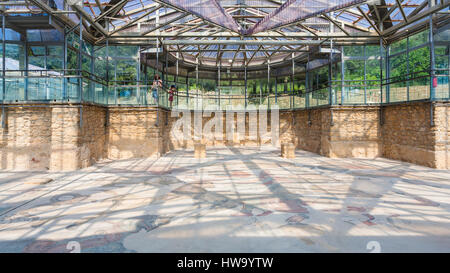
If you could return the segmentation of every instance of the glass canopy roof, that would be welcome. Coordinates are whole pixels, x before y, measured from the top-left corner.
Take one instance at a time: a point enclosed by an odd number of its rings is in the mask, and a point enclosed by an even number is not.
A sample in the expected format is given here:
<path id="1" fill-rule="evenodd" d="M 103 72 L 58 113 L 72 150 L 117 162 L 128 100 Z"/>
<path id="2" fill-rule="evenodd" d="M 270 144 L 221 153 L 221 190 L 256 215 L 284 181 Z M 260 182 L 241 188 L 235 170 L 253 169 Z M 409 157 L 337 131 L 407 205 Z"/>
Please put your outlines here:
<path id="1" fill-rule="evenodd" d="M 95 44 L 103 44 L 107 41 L 111 44 L 138 44 L 150 47 L 161 46 L 174 57 L 188 63 L 196 63 L 206 66 L 224 66 L 241 67 L 277 63 L 290 60 L 332 45 L 361 44 L 387 42 L 394 39 L 405 31 L 411 31 L 426 24 L 426 19 L 432 14 L 436 16 L 448 16 L 449 0 L 437 0 L 430 5 L 429 0 L 260 0 L 31 0 L 21 1 L 17 0 L 4 3 L 4 13 L 9 15 L 51 13 L 54 18 L 72 28 L 82 20 L 82 26 L 86 33 L 85 37 Z"/>

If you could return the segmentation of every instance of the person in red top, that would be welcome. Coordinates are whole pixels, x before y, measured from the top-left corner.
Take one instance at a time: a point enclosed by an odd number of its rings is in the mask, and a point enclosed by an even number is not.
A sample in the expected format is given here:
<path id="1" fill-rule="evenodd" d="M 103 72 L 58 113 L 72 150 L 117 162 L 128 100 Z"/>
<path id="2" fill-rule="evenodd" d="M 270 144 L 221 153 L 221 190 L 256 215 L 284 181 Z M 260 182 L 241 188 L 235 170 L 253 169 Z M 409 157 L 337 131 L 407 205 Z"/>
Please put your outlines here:
<path id="1" fill-rule="evenodd" d="M 169 99 L 168 97 L 170 104 L 170 108 L 172 108 L 172 106 L 174 95 L 176 92 L 176 87 L 175 85 L 171 85 L 170 89 L 169 90 Z"/>

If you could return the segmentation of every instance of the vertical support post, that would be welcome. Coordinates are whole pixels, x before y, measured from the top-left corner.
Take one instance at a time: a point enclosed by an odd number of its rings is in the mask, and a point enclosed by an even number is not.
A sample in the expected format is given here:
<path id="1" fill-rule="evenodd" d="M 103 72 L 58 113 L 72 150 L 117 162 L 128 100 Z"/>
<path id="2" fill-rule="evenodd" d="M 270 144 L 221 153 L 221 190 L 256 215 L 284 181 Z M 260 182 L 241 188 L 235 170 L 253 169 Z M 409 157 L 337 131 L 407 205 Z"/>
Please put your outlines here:
<path id="1" fill-rule="evenodd" d="M 164 78 L 165 86 L 166 88 L 170 88 L 169 83 L 168 74 L 168 53 L 166 49 L 165 56 L 165 61 Z M 166 108 L 169 104 L 168 103 L 168 93 L 164 91 L 162 95 L 165 97 L 164 101 Z"/>
<path id="2" fill-rule="evenodd" d="M 390 63 L 390 45 L 387 45 L 385 52 L 386 60 L 385 64 L 386 78 L 386 103 L 389 103 L 390 101 Z"/>
<path id="3" fill-rule="evenodd" d="M 5 107 L 4 103 L 6 94 L 6 84 L 5 80 L 6 68 L 6 59 L 5 53 L 6 55 L 5 44 L 5 24 L 6 18 L 5 20 L 5 15 L 3 12 L 2 17 L 2 77 L 2 118 L 1 122 L 2 124 L 2 128 L 5 128 L 6 126 Z"/>
<path id="4" fill-rule="evenodd" d="M 25 77 L 24 82 L 24 100 L 27 101 L 28 101 L 28 40 L 26 35 L 25 33 L 24 46 L 24 69 L 25 69 L 24 73 Z"/>
<path id="5" fill-rule="evenodd" d="M 432 13 L 429 17 L 429 32 L 430 54 L 430 68 L 431 72 L 430 74 L 431 78 L 430 91 L 430 125 L 434 127 L 434 107 L 433 102 L 435 99 L 435 90 L 434 83 L 436 79 L 435 62 L 435 52 L 433 34 L 433 16 Z M 435 4 L 436 3 L 432 0 L 428 0 L 429 6 L 431 9 Z"/>
<path id="6" fill-rule="evenodd" d="M 155 126 L 158 127 L 159 125 L 159 105 L 160 99 L 159 88 L 157 88 L 156 110 L 156 121 Z M 156 53 L 156 74 L 160 75 L 159 74 L 158 72 L 159 70 L 159 50 L 160 46 L 159 45 L 159 40 L 160 39 L 156 38 L 156 46 L 157 44 Z M 158 27 L 159 23 L 159 9 L 157 10 L 156 19 L 156 24 Z"/>
<path id="7" fill-rule="evenodd" d="M 333 103 L 333 88 L 332 79 L 333 79 L 332 75 L 333 55 L 333 39 L 331 39 L 330 44 L 329 64 L 328 74 L 329 94 L 329 105 L 332 105 Z M 330 20 L 329 25 L 329 29 L 330 33 L 334 33 L 334 25 Z M 334 16 L 334 12 L 329 13 L 332 17 Z"/>
<path id="8" fill-rule="evenodd" d="M 319 73 L 315 73 L 316 87 L 317 89 L 319 86 Z M 319 96 L 316 95 L 316 106 L 320 105 L 319 104 Z M 320 91 L 318 88 L 317 91 Z"/>
<path id="9" fill-rule="evenodd" d="M 179 104 L 178 87 L 178 82 L 179 66 L 179 52 L 177 52 L 176 55 L 176 73 L 175 77 L 176 91 L 176 96 L 177 102 L 176 100 L 177 105 L 177 109 Z"/>
<path id="10" fill-rule="evenodd" d="M 333 41 L 331 38 L 330 45 L 329 63 L 328 68 L 328 75 L 329 93 L 329 105 L 332 105 L 333 100 L 332 95 L 333 94 L 332 91 L 333 86 L 332 83 L 332 71 L 333 53 Z"/>
<path id="11" fill-rule="evenodd" d="M 262 81 L 259 81 L 260 85 L 259 83 L 260 97 L 260 101 L 259 103 L 261 106 L 262 102 Z"/>
<path id="12" fill-rule="evenodd" d="M 410 81 L 410 74 L 409 57 L 409 47 L 410 49 L 409 42 L 409 37 L 407 37 L 406 56 L 407 72 L 406 70 L 407 76 L 406 82 L 407 94 L 407 101 L 411 100 L 410 99 L 410 93 L 409 88 L 410 84 L 409 79 Z"/>
<path id="13" fill-rule="evenodd" d="M 159 74 L 159 40 L 160 39 L 156 38 L 156 64 L 155 75 L 158 74 Z"/>
<path id="14" fill-rule="evenodd" d="M 244 92 L 245 90 L 244 99 L 244 107 L 246 110 L 247 106 L 247 67 L 248 66 L 244 65 L 244 80 L 245 88 Z"/>
<path id="15" fill-rule="evenodd" d="M 270 87 L 270 59 L 268 59 L 267 64 L 267 105 L 269 108 L 270 104 L 270 90 L 271 92 Z"/>
<path id="16" fill-rule="evenodd" d="M 113 63 L 114 67 L 114 82 L 113 80 L 114 86 L 113 86 L 114 88 L 114 104 L 117 105 L 118 105 L 117 90 L 116 84 L 117 80 L 117 61 L 116 61 Z"/>
<path id="17" fill-rule="evenodd" d="M 380 44 L 379 42 L 380 52 L 380 93 L 380 111 L 379 115 L 380 125 L 383 125 L 383 58 L 383 41 L 381 37 L 380 39 Z"/>
<path id="18" fill-rule="evenodd" d="M 341 46 L 341 100 L 340 104 L 343 105 L 344 103 L 344 96 L 345 78 L 344 74 L 345 72 L 345 64 L 344 48 L 345 47 Z"/>
<path id="19" fill-rule="evenodd" d="M 380 38 L 379 45 L 380 65 L 379 63 L 380 71 L 380 103 L 382 106 L 383 102 L 383 58 L 383 43 L 382 38 Z"/>
<path id="20" fill-rule="evenodd" d="M 165 84 L 167 88 L 169 87 L 168 84 L 168 53 L 166 49 L 165 56 L 165 65 L 164 74 Z"/>
<path id="21" fill-rule="evenodd" d="M 220 64 L 219 62 L 218 71 L 218 105 L 220 111 L 221 108 L 221 69 Z"/>
<path id="22" fill-rule="evenodd" d="M 146 104 L 147 94 L 148 77 L 147 75 L 148 69 L 146 61 L 146 58 L 145 61 L 142 65 L 143 73 L 143 79 L 141 76 L 143 89 L 140 96 L 141 100 L 140 99 L 140 104 Z"/>
<path id="23" fill-rule="evenodd" d="M 162 61 L 161 66 L 161 80 L 163 84 L 163 87 L 166 83 L 165 74 L 166 74 L 165 69 L 166 68 L 165 65 L 165 58 L 164 47 L 162 43 L 161 45 L 162 55 L 161 57 Z"/>
<path id="24" fill-rule="evenodd" d="M 278 78 L 279 77 L 275 76 L 275 104 L 277 104 L 278 90 Z"/>
<path id="25" fill-rule="evenodd" d="M 83 90 L 82 71 L 82 60 L 83 40 L 82 29 L 83 25 L 82 24 L 83 18 L 82 14 L 79 14 L 80 18 L 79 29 L 79 33 L 80 45 L 78 55 L 78 66 L 79 72 L 78 70 L 79 80 L 79 84 L 80 104 L 80 119 L 79 124 L 80 128 L 82 128 L 83 122 L 83 109 L 82 105 L 83 101 Z"/>
<path id="26" fill-rule="evenodd" d="M 156 67 L 155 74 L 158 74 L 159 68 L 159 40 L 160 39 L 156 38 Z M 159 27 L 159 24 L 160 9 L 158 9 L 156 10 L 155 19 L 155 23 L 156 27 Z M 157 34 L 159 34 L 159 28 L 157 30 Z"/>
<path id="27" fill-rule="evenodd" d="M 295 70 L 294 51 L 291 56 L 292 63 L 292 67 L 291 84 L 291 89 L 290 102 L 290 106 L 291 110 L 293 107 L 294 109 L 295 101 L 294 84 Z"/>
<path id="28" fill-rule="evenodd" d="M 69 79 L 65 77 L 67 72 L 67 32 L 65 27 L 64 29 L 64 33 L 63 37 L 64 41 L 63 56 L 63 82 L 62 99 L 68 101 L 67 84 L 67 79 Z M 28 100 L 28 98 L 25 99 Z"/>
<path id="29" fill-rule="evenodd" d="M 367 71 L 367 58 L 366 49 L 366 45 L 364 45 L 364 50 L 363 54 L 364 58 L 364 104 L 367 104 L 367 79 L 366 75 Z"/>
<path id="30" fill-rule="evenodd" d="M 189 72 L 187 72 L 186 77 L 186 97 L 187 109 L 189 109 Z"/>
<path id="31" fill-rule="evenodd" d="M 95 82 L 92 80 L 90 80 L 89 83 L 89 90 L 91 102 L 97 103 L 98 101 L 96 98 L 95 86 Z M 91 56 L 89 57 L 90 61 L 90 73 L 93 74 L 94 74 L 95 70 L 94 63 L 95 65 L 95 58 Z M 139 76 L 139 65 L 137 68 L 137 76 Z M 92 49 L 93 51 L 93 48 Z"/>
<path id="32" fill-rule="evenodd" d="M 430 60 L 431 82 L 430 95 L 430 99 L 432 102 L 435 98 L 435 93 L 434 80 L 436 76 L 435 65 L 435 55 L 433 33 L 433 26 L 432 15 L 430 15 L 429 22 L 429 33 L 430 53 Z M 432 1 L 430 0 L 430 4 Z"/>
<path id="33" fill-rule="evenodd" d="M 196 74 L 196 108 L 198 111 L 198 100 L 199 94 L 198 96 L 199 91 L 199 87 L 198 84 L 199 86 L 198 70 L 198 58 L 196 58 L 196 66 L 195 70 Z"/>
<path id="34" fill-rule="evenodd" d="M 309 98 L 310 86 L 309 79 L 309 54 L 308 52 L 307 62 L 305 66 L 305 108 L 309 108 Z"/>
<path id="35" fill-rule="evenodd" d="M 175 83 L 178 83 L 179 66 L 179 52 L 176 52 L 176 69 L 175 78 L 174 76 Z"/>
<path id="36" fill-rule="evenodd" d="M 45 96 L 46 100 L 49 100 L 50 96 L 49 84 L 49 80 L 48 77 L 45 77 Z M 48 51 L 48 47 L 46 44 L 44 47 L 44 70 L 47 70 L 48 64 L 47 65 L 48 59 L 47 61 L 48 57 L 47 55 Z M 80 49 L 81 51 L 81 48 Z"/>
<path id="37" fill-rule="evenodd" d="M 159 72 L 159 49 L 160 47 L 158 38 L 156 38 L 156 69 L 155 73 L 159 75 L 158 70 Z M 156 121 L 155 126 L 158 127 L 159 125 L 159 103 L 160 99 L 159 88 L 157 88 L 157 92 L 156 117 Z M 155 20 L 156 26 L 159 26 L 159 8 L 156 12 L 156 18 Z M 159 32 L 159 29 L 158 30 Z"/>
<path id="38" fill-rule="evenodd" d="M 107 94 L 106 99 L 106 103 L 109 104 L 109 70 L 109 42 L 107 38 L 106 41 L 106 90 Z M 107 23 L 108 25 L 109 27 L 109 23 Z"/>
<path id="39" fill-rule="evenodd" d="M 141 92 L 141 85 L 142 87 L 141 78 L 141 70 L 142 66 L 141 61 L 141 46 L 138 46 L 138 57 L 137 55 L 138 61 L 136 65 L 137 67 L 137 85 L 136 92 L 137 102 L 140 106 L 142 97 Z M 144 77 L 145 79 L 145 76 Z"/>
<path id="40" fill-rule="evenodd" d="M 80 102 L 84 101 L 83 100 L 82 83 L 82 53 L 83 43 L 82 38 L 83 40 L 82 33 L 82 24 L 83 18 L 81 14 L 80 13 L 79 32 L 79 48 L 77 58 L 77 70 L 78 68 L 77 74 L 79 77 L 78 81 L 79 87 L 79 94 Z"/>

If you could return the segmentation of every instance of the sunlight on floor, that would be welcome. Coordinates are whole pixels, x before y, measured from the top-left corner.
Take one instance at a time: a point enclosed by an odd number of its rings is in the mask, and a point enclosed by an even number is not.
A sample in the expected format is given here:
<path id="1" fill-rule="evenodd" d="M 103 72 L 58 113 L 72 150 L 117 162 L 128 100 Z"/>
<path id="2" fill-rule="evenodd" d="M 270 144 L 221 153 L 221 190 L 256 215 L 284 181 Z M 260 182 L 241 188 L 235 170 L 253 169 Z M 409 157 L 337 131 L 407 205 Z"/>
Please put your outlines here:
<path id="1" fill-rule="evenodd" d="M 374 240 L 380 243 L 382 252 L 409 251 L 429 251 L 448 252 L 450 244 L 450 171 L 443 171 L 386 159 L 333 159 L 298 150 L 295 159 L 284 159 L 279 156 L 279 150 L 271 147 L 249 148 L 216 147 L 207 149 L 207 159 L 194 159 L 192 150 L 173 151 L 158 159 L 152 158 L 102 162 L 80 171 L 55 173 L 31 172 L 0 172 L 0 252 L 68 252 L 67 243 L 74 240 L 80 243 L 82 252 L 339 252 L 368 252 L 367 243 Z"/>

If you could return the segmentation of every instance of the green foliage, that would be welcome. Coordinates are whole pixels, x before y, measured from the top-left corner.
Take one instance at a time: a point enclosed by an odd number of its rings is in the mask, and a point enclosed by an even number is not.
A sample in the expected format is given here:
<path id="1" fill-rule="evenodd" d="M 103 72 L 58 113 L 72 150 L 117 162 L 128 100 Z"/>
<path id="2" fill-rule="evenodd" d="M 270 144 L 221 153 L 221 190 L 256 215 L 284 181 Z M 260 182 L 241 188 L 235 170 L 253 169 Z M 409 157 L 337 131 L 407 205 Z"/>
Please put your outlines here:
<path id="1" fill-rule="evenodd" d="M 67 52 L 67 69 L 75 70 L 78 69 L 78 53 L 75 51 L 71 49 L 68 49 Z"/>
<path id="2" fill-rule="evenodd" d="M 328 86 L 328 66 L 323 66 L 319 68 L 309 71 L 309 75 L 308 77 L 309 81 L 309 85 L 308 86 L 310 90 L 315 90 L 324 88 Z"/>
<path id="3" fill-rule="evenodd" d="M 428 46 L 427 46 L 409 52 L 408 57 L 406 53 L 401 53 L 400 55 L 394 56 L 390 58 L 390 76 L 396 80 L 400 80 L 406 78 L 408 74 L 408 61 L 409 63 L 409 70 L 410 78 L 429 74 L 430 62 L 430 50 Z"/>
<path id="4" fill-rule="evenodd" d="M 350 80 L 357 81 L 364 80 L 364 69 L 365 61 L 363 60 L 345 60 L 344 65 L 345 72 L 344 77 L 345 80 Z"/>

